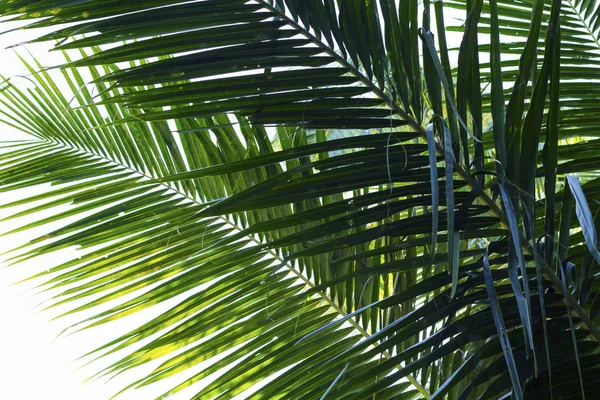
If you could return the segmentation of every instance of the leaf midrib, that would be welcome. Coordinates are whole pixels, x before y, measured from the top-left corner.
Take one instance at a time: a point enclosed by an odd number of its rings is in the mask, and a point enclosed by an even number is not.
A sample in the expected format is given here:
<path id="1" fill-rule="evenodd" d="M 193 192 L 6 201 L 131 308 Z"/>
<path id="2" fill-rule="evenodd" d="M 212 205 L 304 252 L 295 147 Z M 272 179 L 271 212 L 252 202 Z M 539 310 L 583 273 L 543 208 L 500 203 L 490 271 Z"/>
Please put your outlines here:
<path id="1" fill-rule="evenodd" d="M 154 182 L 188 201 L 192 204 L 203 206 L 204 204 L 173 186 L 161 181 L 157 181 L 154 177 L 150 176 L 131 167 L 82 147 L 76 145 L 63 143 L 58 141 L 46 138 L 42 140 L 36 137 L 36 141 L 49 143 L 61 148 L 76 150 L 121 167 L 141 177 Z M 316 285 L 293 267 L 290 262 L 284 259 L 273 249 L 267 247 L 266 252 L 283 265 L 308 287 L 330 307 L 343 318 L 347 316 L 347 312 L 321 290 L 315 290 Z M 363 337 L 367 338 L 371 335 L 357 323 L 354 317 L 345 320 L 355 328 Z M 237 225 L 224 216 L 216 217 L 238 232 L 243 232 L 243 228 Z M 428 398 L 430 395 L 417 381 L 412 382 L 415 378 L 408 378 L 423 395 Z M 260 248 L 266 244 L 258 240 L 254 235 L 249 234 L 245 236 Z M 387 357 L 391 356 L 386 352 Z"/>
<path id="2" fill-rule="evenodd" d="M 572 2 L 571 0 L 567 0 L 567 2 L 572 11 L 572 13 L 576 16 L 578 20 L 584 27 L 591 38 L 595 44 L 598 50 L 600 50 L 600 42 L 596 36 L 594 34 L 591 28 L 586 21 L 584 17 L 580 13 L 576 7 Z"/>

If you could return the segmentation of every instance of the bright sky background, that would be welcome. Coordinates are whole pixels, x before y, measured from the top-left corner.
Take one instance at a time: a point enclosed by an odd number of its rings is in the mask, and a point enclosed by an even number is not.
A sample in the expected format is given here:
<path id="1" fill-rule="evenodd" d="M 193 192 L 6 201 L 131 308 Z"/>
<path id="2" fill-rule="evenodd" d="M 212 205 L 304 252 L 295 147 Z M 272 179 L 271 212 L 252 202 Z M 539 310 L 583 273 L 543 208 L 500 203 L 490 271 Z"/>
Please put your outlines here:
<path id="1" fill-rule="evenodd" d="M 74 249 L 43 259 L 37 259 L 9 267 L 4 264 L 5 256 L 0 257 L 0 399 L 15 400 L 106 400 L 136 378 L 143 376 L 144 368 L 133 375 L 126 375 L 109 382 L 101 380 L 82 385 L 83 381 L 108 363 L 104 360 L 87 368 L 77 369 L 82 363 L 74 363 L 76 358 L 114 338 L 119 334 L 133 328 L 149 318 L 151 314 L 141 315 L 116 324 L 54 340 L 60 332 L 77 318 L 47 322 L 57 313 L 41 311 L 37 305 L 46 298 L 42 295 L 34 296 L 34 283 L 13 284 L 70 256 L 77 256 Z M 4 50 L 9 45 L 22 42 L 44 33 L 26 31 L 0 35 L 0 74 L 6 77 L 28 74 L 13 50 Z M 53 65 L 64 61 L 59 53 L 48 53 L 49 44 L 38 44 L 18 48 L 17 52 L 29 60 L 29 51 L 44 65 Z M 118 397 L 124 400 L 134 400 L 155 398 L 175 384 L 171 381 L 167 384 L 152 385 L 147 389 L 130 391 Z M 33 230 L 0 238 L 0 254 L 28 241 L 42 232 Z M 23 218 L 5 223 L 1 220 L 16 209 L 0 210 L 0 235 L 27 221 Z M 0 124 L 0 140 L 23 139 L 14 129 Z M 15 200 L 15 193 L 0 193 L 0 205 Z M 179 395 L 170 397 L 170 399 L 183 399 L 191 397 L 191 393 L 184 391 Z M 0 31 L 6 31 L 7 24 L 2 22 Z M 40 218 L 39 214 L 29 220 Z"/>
<path id="2" fill-rule="evenodd" d="M 92 349 L 94 344 L 100 344 L 104 339 L 97 333 L 76 335 L 53 341 L 65 325 L 64 321 L 47 322 L 54 314 L 41 312 L 33 308 L 43 299 L 43 295 L 34 297 L 30 291 L 32 284 L 10 285 L 43 267 L 43 263 L 37 260 L 6 268 L 3 264 L 0 270 L 0 361 L 0 399 L 21 400 L 42 399 L 55 400 L 85 399 L 94 400 L 107 399 L 119 389 L 120 385 L 116 384 L 105 385 L 103 381 L 81 386 L 82 381 L 92 373 L 93 369 L 76 370 L 77 364 L 70 363 L 78 356 Z M 22 65 L 12 50 L 4 50 L 7 45 L 22 41 L 32 34 L 19 32 L 0 36 L 0 73 L 6 77 L 26 74 Z M 15 235 L 0 239 L 0 249 L 2 253 L 39 233 L 31 231 L 21 235 Z M 47 54 L 48 45 L 29 46 L 30 51 L 45 62 L 52 63 L 56 56 Z M 15 133 L 11 127 L 1 126 L 0 131 L 3 140 L 9 137 L 14 137 Z M 0 193 L 0 205 L 14 200 L 15 195 Z M 0 226 L 0 233 L 5 233 L 18 224 L 2 222 Z M 15 210 L 0 210 L 0 218 L 4 217 Z M 122 396 L 123 399 L 141 398 L 136 396 Z M 18 49 L 22 55 L 27 56 L 26 49 Z M 66 257 L 64 253 L 53 257 Z"/>
<path id="3" fill-rule="evenodd" d="M 12 284 L 40 268 L 40 262 L 34 261 L 7 268 L 3 264 L 0 273 L 0 369 L 0 398 L 17 400 L 44 399 L 54 400 L 87 399 L 93 400 L 108 399 L 116 389 L 113 385 L 93 384 L 83 386 L 79 383 L 88 376 L 91 371 L 75 371 L 76 365 L 70 363 L 79 354 L 83 354 L 89 347 L 88 343 L 98 340 L 86 334 L 69 337 L 50 344 L 64 326 L 64 322 L 47 323 L 52 314 L 34 310 L 35 305 L 42 300 L 42 296 L 34 297 L 26 291 L 34 285 L 26 284 L 16 286 Z M 2 50 L 0 54 L 0 71 L 3 76 L 12 76 L 24 73 L 22 65 L 11 50 Z M 34 232 L 23 234 L 0 239 L 0 252 L 4 252 L 33 236 Z M 8 43 L 14 43 L 15 35 L 0 36 L 0 47 L 4 49 Z M 0 132 L 3 140 L 16 134 L 11 128 L 1 125 Z M 14 200 L 15 195 L 0 193 L 0 205 Z M 16 223 L 0 223 L 0 234 L 16 227 Z M 45 54 L 46 50 L 42 45 L 30 49 L 37 55 Z M 6 216 L 14 210 L 0 210 L 0 219 Z"/>

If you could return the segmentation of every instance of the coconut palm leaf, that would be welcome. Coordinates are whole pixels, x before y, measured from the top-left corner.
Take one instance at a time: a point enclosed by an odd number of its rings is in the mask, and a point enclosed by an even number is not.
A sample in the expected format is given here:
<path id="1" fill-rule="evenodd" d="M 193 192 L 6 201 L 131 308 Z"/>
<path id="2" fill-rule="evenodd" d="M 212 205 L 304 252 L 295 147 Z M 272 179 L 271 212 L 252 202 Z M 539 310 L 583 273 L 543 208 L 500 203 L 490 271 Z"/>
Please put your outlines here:
<path id="1" fill-rule="evenodd" d="M 593 94 L 582 93 L 580 79 L 593 76 L 596 5 L 535 1 L 529 4 L 448 2 L 468 10 L 455 71 L 451 68 L 442 2 L 426 3 L 422 12 L 415 1 L 129 1 L 0 1 L 0 12 L 17 20 L 36 19 L 26 29 L 73 23 L 38 39 L 59 41 L 57 50 L 93 48 L 94 53 L 63 64 L 80 107 L 71 107 L 41 65 L 36 92 L 29 96 L 12 86 L 4 91 L 7 121 L 36 137 L 4 152 L 3 190 L 45 183 L 63 183 L 56 189 L 32 200 L 53 200 L 26 213 L 72 201 L 76 207 L 21 228 L 25 229 L 77 215 L 81 218 L 31 242 L 14 256 L 16 262 L 76 244 L 90 249 L 90 253 L 49 270 L 44 287 L 63 290 L 53 306 L 101 295 L 69 311 L 87 315 L 80 328 L 92 327 L 181 296 L 185 298 L 165 313 L 93 353 L 129 352 L 99 374 L 118 374 L 163 356 L 163 364 L 131 385 L 150 385 L 212 358 L 214 363 L 176 385 L 169 394 L 199 383 L 195 398 L 409 398 L 413 397 L 482 398 L 556 396 L 560 398 L 591 396 L 599 389 L 594 373 L 598 367 L 597 286 L 594 280 L 596 194 L 597 179 L 585 174 L 597 170 L 593 135 L 588 142 L 574 141 L 590 123 Z M 88 68 L 99 95 L 92 97 L 76 68 Z M 499 38 L 524 34 L 525 41 L 503 46 Z M 572 178 L 564 186 L 564 174 L 580 174 L 584 185 Z M 494 122 L 493 129 L 482 129 L 489 112 Z M 589 28 L 587 36 L 576 33 L 575 23 Z M 489 51 L 490 65 L 478 60 Z M 339 130 L 351 133 L 343 138 L 333 136 Z M 154 334 L 153 341 L 134 347 Z M 433 15 L 438 34 L 431 32 Z"/>

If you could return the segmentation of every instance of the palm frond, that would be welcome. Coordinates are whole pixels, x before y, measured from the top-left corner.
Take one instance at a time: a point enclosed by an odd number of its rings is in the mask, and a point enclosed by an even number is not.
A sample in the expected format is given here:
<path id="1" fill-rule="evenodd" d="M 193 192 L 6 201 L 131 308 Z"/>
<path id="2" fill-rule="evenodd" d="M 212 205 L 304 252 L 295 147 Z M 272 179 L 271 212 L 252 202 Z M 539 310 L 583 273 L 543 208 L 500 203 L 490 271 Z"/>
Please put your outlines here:
<path id="1" fill-rule="evenodd" d="M 210 202 L 225 194 L 241 190 L 248 180 L 264 178 L 252 172 L 229 175 L 230 179 L 206 179 L 199 185 L 161 183 L 157 179 L 187 168 L 179 148 L 186 149 L 187 158 L 198 165 L 219 163 L 240 154 L 204 138 L 205 132 L 186 133 L 179 147 L 166 124 L 137 122 L 115 125 L 108 123 L 115 118 L 133 115 L 119 105 L 72 108 L 49 74 L 34 74 L 38 87 L 26 94 L 11 84 L 2 92 L 4 105 L 19 104 L 19 113 L 4 112 L 13 125 L 33 134 L 35 139 L 4 149 L 2 156 L 2 192 L 51 183 L 55 188 L 33 197 L 18 200 L 3 207 L 32 204 L 26 211 L 11 215 L 10 219 L 51 210 L 62 205 L 72 205 L 67 210 L 22 226 L 19 230 L 43 226 L 51 228 L 48 233 L 25 244 L 10 258 L 13 263 L 76 245 L 84 251 L 81 257 L 55 266 L 31 278 L 45 279 L 40 287 L 55 293 L 47 309 L 74 304 L 64 315 L 83 312 L 89 316 L 71 329 L 82 330 L 120 318 L 164 302 L 171 302 L 171 309 L 150 322 L 94 351 L 89 356 L 114 353 L 158 333 L 160 338 L 128 355 L 103 371 L 100 375 L 111 375 L 169 354 L 180 345 L 205 339 L 199 346 L 206 359 L 221 354 L 236 342 L 243 346 L 231 357 L 222 359 L 204 374 L 208 375 L 261 349 L 265 353 L 288 346 L 291 339 L 331 321 L 336 316 L 317 294 L 305 294 L 303 284 L 285 271 L 272 273 L 273 260 L 279 256 L 256 246 L 257 238 L 242 232 L 233 220 L 225 217 L 205 218 L 199 213 Z M 158 368 L 153 375 L 140 380 L 139 385 L 167 377 L 202 361 L 197 348 L 191 348 Z M 222 141 L 232 145 L 231 139 L 240 140 L 232 128 L 217 124 L 228 120 L 226 116 L 216 116 L 214 120 L 183 121 L 189 127 L 205 126 Z M 86 87 L 77 89 L 84 80 L 75 69 L 63 73 L 81 105 L 89 102 L 91 94 Z M 330 330 L 318 340 L 343 341 L 346 347 L 357 340 L 344 328 Z M 295 359 L 287 358 L 278 367 L 283 368 L 314 354 L 315 342 L 309 340 Z M 71 216 L 79 216 L 76 221 L 58 228 L 51 224 Z M 199 332 L 196 324 L 210 324 L 212 328 Z M 261 133 L 245 125 L 248 136 Z M 244 221 L 252 221 L 258 214 L 247 213 Z M 203 150 L 194 152 L 187 150 L 201 144 Z M 285 207 L 274 210 L 285 215 Z M 115 299 L 123 299 L 116 305 L 109 303 Z M 271 335 L 267 342 L 264 337 L 266 331 Z M 97 91 L 106 90 L 99 84 Z M 199 379 L 194 376 L 187 384 Z"/>
<path id="2" fill-rule="evenodd" d="M 86 212 L 95 212 L 42 238 L 14 258 L 20 260 L 76 244 L 103 248 L 52 269 L 48 287 L 66 287 L 57 305 L 100 293 L 104 296 L 72 311 L 84 311 L 140 289 L 145 293 L 86 319 L 83 328 L 105 323 L 187 292 L 188 297 L 168 312 L 97 351 L 106 353 L 127 348 L 160 331 L 160 336 L 105 369 L 105 375 L 126 371 L 180 347 L 181 354 L 168 354 L 162 366 L 132 385 L 145 385 L 172 376 L 208 358 L 240 347 L 174 388 L 173 392 L 227 370 L 199 389 L 196 398 L 245 396 L 249 398 L 350 398 L 414 396 L 455 398 L 552 395 L 568 397 L 576 380 L 588 396 L 595 393 L 599 333 L 595 323 L 599 306 L 595 300 L 593 218 L 598 204 L 582 208 L 582 198 L 594 199 L 598 179 L 586 180 L 573 197 L 557 176 L 595 171 L 594 135 L 588 143 L 568 142 L 592 122 L 593 94 L 580 90 L 582 73 L 593 75 L 596 5 L 535 1 L 523 5 L 447 2 L 468 11 L 456 72 L 450 68 L 442 3 L 425 3 L 422 31 L 417 1 L 150 1 L 24 1 L 0 2 L 0 13 L 24 20 L 41 17 L 26 29 L 74 23 L 38 39 L 60 41 L 57 50 L 93 48 L 97 51 L 62 66 L 74 75 L 73 90 L 85 83 L 75 68 L 89 68 L 100 97 L 96 102 L 86 90 L 78 94 L 80 107 L 72 110 L 44 71 L 39 75 L 38 103 L 14 89 L 4 91 L 11 123 L 33 134 L 38 140 L 6 153 L 5 188 L 62 180 L 70 182 L 42 198 L 62 197 L 49 205 L 76 199 L 77 208 L 31 226 Z M 275 151 L 265 126 L 274 126 L 281 150 Z M 484 133 L 482 120 L 490 111 L 496 126 Z M 328 137 L 331 129 L 354 132 L 346 138 Z M 576 291 L 568 272 L 578 270 L 582 278 Z M 430 12 L 435 12 L 437 43 L 430 29 Z M 527 39 L 500 45 L 500 35 Z M 574 157 L 583 149 L 592 151 L 584 160 Z M 165 120 L 173 120 L 179 135 L 174 135 Z M 574 26 L 588 27 L 585 40 Z M 489 50 L 490 65 L 478 61 Z M 490 46 L 482 41 L 490 30 Z M 128 39 L 121 47 L 105 47 Z M 483 162 L 494 155 L 499 163 Z M 113 63 L 132 62 L 120 69 Z"/>

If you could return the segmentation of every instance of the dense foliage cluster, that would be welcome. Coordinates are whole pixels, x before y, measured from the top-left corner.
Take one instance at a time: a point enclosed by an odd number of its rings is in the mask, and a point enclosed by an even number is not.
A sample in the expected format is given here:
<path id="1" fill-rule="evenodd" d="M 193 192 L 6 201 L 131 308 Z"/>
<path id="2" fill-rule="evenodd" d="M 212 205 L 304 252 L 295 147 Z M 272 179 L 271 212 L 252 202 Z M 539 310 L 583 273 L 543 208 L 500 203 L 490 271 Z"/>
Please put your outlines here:
<path id="1" fill-rule="evenodd" d="M 14 250 L 13 263 L 79 245 L 81 257 L 53 266 L 38 276 L 42 287 L 56 294 L 51 307 L 74 304 L 68 314 L 81 313 L 82 322 L 71 329 L 88 329 L 168 301 L 169 310 L 91 353 L 91 357 L 117 353 L 122 357 L 99 372 L 100 377 L 128 372 L 133 388 L 172 378 L 174 393 L 195 384 L 195 398 L 310 399 L 402 399 L 595 398 L 600 391 L 600 283 L 595 280 L 600 260 L 597 244 L 600 142 L 595 128 L 599 123 L 600 4 L 593 0 L 444 0 L 101 0 L 1 0 L 0 15 L 23 23 L 22 29 L 53 28 L 35 41 L 54 41 L 67 59 L 59 71 L 28 64 L 36 88 L 25 90 L 8 78 L 0 93 L 4 121 L 30 135 L 31 140 L 1 143 L 0 192 L 40 186 L 40 193 L 2 206 L 30 205 L 12 218 L 71 205 L 18 229 L 46 226 L 47 233 Z M 135 368 L 159 358 L 163 363 L 142 377 Z M 64 93 L 56 73 L 73 93 Z"/>

